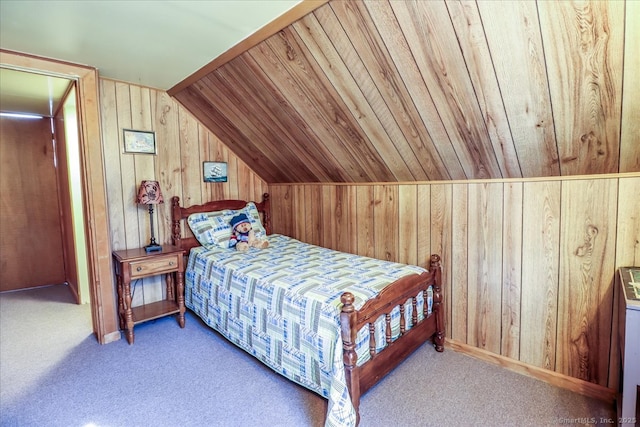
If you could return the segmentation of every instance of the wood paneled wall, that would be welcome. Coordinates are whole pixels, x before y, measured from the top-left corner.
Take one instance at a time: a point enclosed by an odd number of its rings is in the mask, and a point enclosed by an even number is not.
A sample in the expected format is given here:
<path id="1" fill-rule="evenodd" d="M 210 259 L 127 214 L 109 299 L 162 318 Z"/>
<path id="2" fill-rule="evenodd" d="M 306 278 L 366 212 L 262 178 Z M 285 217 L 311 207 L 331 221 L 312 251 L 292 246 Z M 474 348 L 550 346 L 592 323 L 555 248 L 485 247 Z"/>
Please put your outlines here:
<path id="1" fill-rule="evenodd" d="M 102 133 L 108 205 L 108 212 L 112 250 L 129 249 L 143 246 L 149 243 L 150 231 L 148 208 L 135 204 L 137 190 L 142 180 L 156 179 L 159 183 L 166 203 L 156 206 L 154 217 L 156 240 L 163 244 L 170 243 L 170 198 L 178 195 L 184 205 L 198 204 L 222 198 L 259 200 L 268 187 L 247 165 L 244 161 L 235 155 L 189 113 L 163 91 L 106 79 L 100 79 L 100 98 Z M 158 155 L 128 154 L 123 152 L 123 128 L 155 132 Z M 228 163 L 228 183 L 203 183 L 202 161 L 223 161 Z M 144 292 L 134 296 L 133 306 L 161 298 L 163 289 L 158 278 L 144 281 Z"/>
<path id="2" fill-rule="evenodd" d="M 412 264 L 427 266 L 429 253 L 440 253 L 444 263 L 447 335 L 450 339 L 533 366 L 614 389 L 618 380 L 614 294 L 614 271 L 619 266 L 640 264 L 640 174 L 568 179 L 508 180 L 367 185 L 313 184 L 270 185 L 274 232 L 293 236 L 303 241 L 348 252 Z"/>
<path id="3" fill-rule="evenodd" d="M 565 1 L 373 0 L 332 0 L 222 65 L 217 60 L 169 92 L 240 155 L 255 157 L 254 169 L 269 183 L 340 182 L 348 183 L 391 182 L 590 175 L 640 171 L 640 96 L 639 1 Z"/>

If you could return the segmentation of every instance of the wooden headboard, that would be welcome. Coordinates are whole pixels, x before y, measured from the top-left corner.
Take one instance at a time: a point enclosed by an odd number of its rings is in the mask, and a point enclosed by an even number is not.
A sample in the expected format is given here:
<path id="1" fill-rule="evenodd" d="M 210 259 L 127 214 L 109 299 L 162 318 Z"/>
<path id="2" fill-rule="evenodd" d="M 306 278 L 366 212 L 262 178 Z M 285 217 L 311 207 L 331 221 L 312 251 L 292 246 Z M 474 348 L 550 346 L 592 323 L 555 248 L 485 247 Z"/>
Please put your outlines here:
<path id="1" fill-rule="evenodd" d="M 248 202 L 243 200 L 220 200 L 208 202 L 204 204 L 185 207 L 180 207 L 180 200 L 178 196 L 174 196 L 171 200 L 172 208 L 172 244 L 186 250 L 187 254 L 191 248 L 201 245 L 194 237 L 183 237 L 182 226 L 182 222 L 190 215 L 194 213 L 198 213 L 218 211 L 226 209 L 231 209 L 235 210 L 244 208 Z M 271 219 L 269 193 L 264 193 L 261 202 L 254 202 L 258 211 L 262 216 L 262 222 L 267 234 L 271 234 Z"/>

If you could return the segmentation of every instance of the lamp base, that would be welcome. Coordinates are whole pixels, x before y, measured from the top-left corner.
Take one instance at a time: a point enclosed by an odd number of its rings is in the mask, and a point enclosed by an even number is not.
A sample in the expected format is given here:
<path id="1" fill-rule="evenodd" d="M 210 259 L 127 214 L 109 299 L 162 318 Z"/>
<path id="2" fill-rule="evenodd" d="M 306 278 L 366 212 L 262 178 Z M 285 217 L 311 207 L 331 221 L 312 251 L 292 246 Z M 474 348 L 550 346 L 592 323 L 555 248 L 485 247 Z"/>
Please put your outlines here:
<path id="1" fill-rule="evenodd" d="M 157 244 L 150 244 L 144 247 L 144 248 L 147 253 L 152 252 L 161 252 L 162 250 L 162 246 Z"/>

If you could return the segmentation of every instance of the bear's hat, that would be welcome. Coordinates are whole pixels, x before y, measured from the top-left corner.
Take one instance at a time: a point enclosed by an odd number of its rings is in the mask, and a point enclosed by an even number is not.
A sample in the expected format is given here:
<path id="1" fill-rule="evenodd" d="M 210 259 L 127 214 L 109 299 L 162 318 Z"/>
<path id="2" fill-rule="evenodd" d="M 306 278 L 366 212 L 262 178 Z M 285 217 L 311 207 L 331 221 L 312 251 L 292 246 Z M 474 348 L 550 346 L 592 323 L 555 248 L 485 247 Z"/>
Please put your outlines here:
<path id="1" fill-rule="evenodd" d="M 241 224 L 242 223 L 250 223 L 250 222 L 246 214 L 242 213 L 241 213 L 231 218 L 230 223 L 233 229 L 235 229 L 237 225 Z"/>

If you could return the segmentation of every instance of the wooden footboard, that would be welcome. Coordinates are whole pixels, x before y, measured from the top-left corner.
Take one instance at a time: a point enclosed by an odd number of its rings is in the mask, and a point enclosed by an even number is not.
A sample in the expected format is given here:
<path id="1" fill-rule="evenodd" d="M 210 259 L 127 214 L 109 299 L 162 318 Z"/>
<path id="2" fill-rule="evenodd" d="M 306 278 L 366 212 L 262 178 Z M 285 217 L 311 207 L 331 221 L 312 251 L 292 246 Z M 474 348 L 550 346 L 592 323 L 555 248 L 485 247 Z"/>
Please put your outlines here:
<path id="1" fill-rule="evenodd" d="M 359 405 L 361 396 L 387 374 L 397 366 L 426 341 L 431 338 L 438 352 L 444 351 L 444 315 L 442 303 L 441 263 L 440 256 L 433 254 L 431 258 L 429 271 L 419 275 L 408 276 L 385 288 L 376 298 L 369 301 L 358 311 L 353 305 L 354 297 L 350 292 L 344 293 L 341 298 L 343 305 L 341 312 L 341 330 L 343 342 L 343 355 L 346 379 L 359 423 Z M 369 343 L 370 360 L 357 367 L 357 355 L 355 349 L 356 336 L 359 330 L 367 324 L 370 332 Z M 374 322 L 383 314 L 386 318 L 386 347 L 377 354 L 374 332 Z M 400 310 L 400 335 L 395 341 L 391 340 L 391 313 L 398 305 Z M 405 325 L 404 305 L 410 298 L 413 306 L 411 325 Z M 424 298 L 423 311 L 424 318 L 418 322 L 416 297 L 422 291 Z M 427 288 L 433 285 L 433 306 L 431 315 L 427 316 Z"/>

